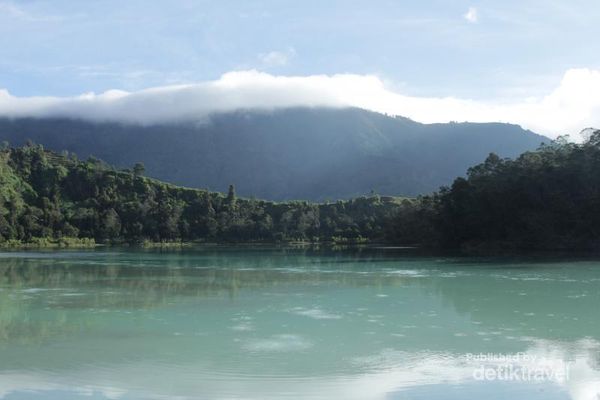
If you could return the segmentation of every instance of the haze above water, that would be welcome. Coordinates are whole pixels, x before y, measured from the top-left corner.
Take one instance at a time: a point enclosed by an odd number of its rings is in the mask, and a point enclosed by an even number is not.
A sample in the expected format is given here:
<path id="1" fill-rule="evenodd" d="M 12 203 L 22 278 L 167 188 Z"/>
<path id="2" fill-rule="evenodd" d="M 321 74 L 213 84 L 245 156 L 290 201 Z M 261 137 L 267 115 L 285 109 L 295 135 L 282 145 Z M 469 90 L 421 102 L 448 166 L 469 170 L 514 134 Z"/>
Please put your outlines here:
<path id="1" fill-rule="evenodd" d="M 0 399 L 274 399 L 278 398 L 397 399 L 598 399 L 600 395 L 600 263 L 587 259 L 537 258 L 483 259 L 421 255 L 409 250 L 371 248 L 345 251 L 290 249 L 213 247 L 179 251 L 0 252 Z M 534 379 L 493 379 L 484 372 L 503 370 L 545 372 Z"/>

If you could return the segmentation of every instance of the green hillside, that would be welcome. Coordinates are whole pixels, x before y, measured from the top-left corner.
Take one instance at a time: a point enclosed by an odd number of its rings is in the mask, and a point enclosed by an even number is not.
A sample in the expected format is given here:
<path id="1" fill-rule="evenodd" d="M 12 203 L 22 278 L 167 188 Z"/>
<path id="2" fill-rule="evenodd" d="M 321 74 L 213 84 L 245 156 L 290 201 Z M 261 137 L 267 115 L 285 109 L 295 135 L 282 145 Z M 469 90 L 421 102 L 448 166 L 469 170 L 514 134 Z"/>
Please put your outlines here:
<path id="1" fill-rule="evenodd" d="M 19 148 L 5 148 L 0 151 L 0 243 L 58 241 L 67 238 L 88 238 L 103 243 L 179 241 L 341 240 L 346 241 L 377 240 L 382 238 L 386 229 L 385 224 L 401 205 L 395 198 L 365 197 L 328 204 L 318 204 L 300 201 L 280 203 L 252 199 L 236 198 L 233 186 L 227 195 L 219 193 L 179 187 L 142 176 L 144 168 L 139 164 L 130 171 L 117 170 L 94 158 L 82 161 L 65 153 L 61 155 L 46 150 L 40 145 L 29 145 Z"/>
<path id="2" fill-rule="evenodd" d="M 176 186 L 145 177 L 143 164 L 137 164 L 130 170 L 118 170 L 95 158 L 81 161 L 65 152 L 62 156 L 36 145 L 0 149 L 0 242 L 5 244 L 89 239 L 102 243 L 176 242 L 185 241 L 245 242 L 258 241 L 385 241 L 400 244 L 417 244 L 443 248 L 528 250 L 533 249 L 598 250 L 600 246 L 600 132 L 595 131 L 584 144 L 574 144 L 560 139 L 510 160 L 491 153 L 485 161 L 469 169 L 466 178 L 456 178 L 453 184 L 429 195 L 411 199 L 373 195 L 342 201 L 319 203 L 301 201 L 275 202 L 237 197 L 232 186 L 227 194 Z"/>
<path id="3" fill-rule="evenodd" d="M 484 250 L 600 250 L 600 131 L 590 132 L 590 137 L 585 143 L 577 144 L 560 139 L 533 151 L 524 153 L 515 159 L 505 159 L 491 153 L 485 161 L 469 169 L 466 178 L 457 178 L 450 187 L 446 187 L 430 196 L 422 197 L 399 215 L 394 225 L 396 241 L 400 242 L 409 240 L 438 247 Z"/>

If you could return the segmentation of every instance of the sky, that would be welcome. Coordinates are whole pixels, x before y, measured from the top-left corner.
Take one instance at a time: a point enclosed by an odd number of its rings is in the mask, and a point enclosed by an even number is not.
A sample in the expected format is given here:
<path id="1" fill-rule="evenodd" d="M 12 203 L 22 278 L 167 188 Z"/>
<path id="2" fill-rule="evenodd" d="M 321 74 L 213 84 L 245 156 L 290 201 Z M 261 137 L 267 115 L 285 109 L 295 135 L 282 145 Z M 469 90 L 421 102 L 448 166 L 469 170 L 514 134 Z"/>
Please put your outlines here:
<path id="1" fill-rule="evenodd" d="M 145 123 L 243 107 L 271 107 L 295 105 L 350 105 L 409 117 L 421 122 L 470 121 L 492 121 L 513 122 L 547 135 L 574 134 L 590 125 L 600 127 L 600 16 L 599 0 L 504 0 L 500 1 L 424 0 L 417 1 L 297 0 L 140 1 L 0 0 L 0 115 L 80 115 L 94 119 L 120 119 Z"/>

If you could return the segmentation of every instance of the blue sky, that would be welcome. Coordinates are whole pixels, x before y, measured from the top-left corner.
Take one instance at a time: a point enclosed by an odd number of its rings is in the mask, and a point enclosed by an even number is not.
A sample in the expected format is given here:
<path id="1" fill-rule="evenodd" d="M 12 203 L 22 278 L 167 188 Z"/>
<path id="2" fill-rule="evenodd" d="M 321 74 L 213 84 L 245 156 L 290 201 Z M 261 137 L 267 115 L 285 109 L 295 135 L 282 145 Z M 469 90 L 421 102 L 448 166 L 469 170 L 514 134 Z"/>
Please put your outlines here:
<path id="1" fill-rule="evenodd" d="M 275 76 L 302 76 L 345 73 L 377 76 L 389 89 L 407 96 L 424 97 L 447 97 L 497 103 L 523 101 L 548 95 L 560 85 L 566 72 L 572 69 L 600 70 L 600 1 L 592 0 L 412 1 L 303 0 L 211 1 L 171 0 L 167 1 L 113 0 L 84 1 L 66 0 L 0 0 L 0 86 L 14 96 L 73 96 L 88 92 L 100 93 L 112 89 L 135 91 L 151 87 L 216 80 L 229 71 L 257 70 Z"/>
<path id="2" fill-rule="evenodd" d="M 600 23 L 600 4 L 597 0 L 539 1 L 524 0 L 482 1 L 289 1 L 177 1 L 70 1 L 1 0 L 0 5 L 0 86 L 17 95 L 72 95 L 87 91 L 114 89 L 135 90 L 152 86 L 215 79 L 227 71 L 253 68 L 277 74 L 298 75 L 346 73 L 375 74 L 401 87 L 407 94 L 480 98 L 520 95 L 538 95 L 557 84 L 565 70 L 575 67 L 600 68 Z M 465 15 L 472 6 L 477 12 L 477 21 L 466 20 Z M 282 57 L 267 57 L 271 53 Z"/>

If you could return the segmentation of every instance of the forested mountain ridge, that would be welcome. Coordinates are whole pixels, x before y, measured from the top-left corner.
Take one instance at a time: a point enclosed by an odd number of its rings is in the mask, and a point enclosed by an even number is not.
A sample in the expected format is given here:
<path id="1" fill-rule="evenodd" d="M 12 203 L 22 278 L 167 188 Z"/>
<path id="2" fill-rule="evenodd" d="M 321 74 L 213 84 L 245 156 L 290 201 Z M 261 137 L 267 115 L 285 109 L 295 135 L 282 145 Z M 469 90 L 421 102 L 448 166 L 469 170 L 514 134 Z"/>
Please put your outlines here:
<path id="1" fill-rule="evenodd" d="M 483 159 L 491 151 L 503 157 L 514 157 L 525 151 L 534 149 L 548 139 L 514 125 L 494 123 L 486 124 L 469 123 L 421 124 L 405 118 L 388 116 L 360 109 L 294 108 L 271 111 L 242 111 L 213 115 L 210 119 L 195 123 L 178 123 L 146 126 L 64 119 L 0 119 L 0 141 L 5 140 L 14 146 L 24 145 L 29 139 L 55 151 L 69 150 L 84 158 L 95 156 L 123 169 L 139 161 L 145 164 L 148 175 L 175 184 L 224 192 L 230 183 L 235 184 L 239 194 L 272 200 L 304 199 L 320 201 L 353 198 L 373 192 L 383 195 L 414 195 L 430 193 L 465 173 L 468 167 Z"/>
<path id="2" fill-rule="evenodd" d="M 483 162 L 469 169 L 466 177 L 457 177 L 451 185 L 431 194 L 413 199 L 373 196 L 320 204 L 303 201 L 277 202 L 238 198 L 232 186 L 227 195 L 204 190 L 183 188 L 145 177 L 143 164 L 136 164 L 132 170 L 117 170 L 93 157 L 83 162 L 65 152 L 62 156 L 36 145 L 0 149 L 0 243 L 29 242 L 37 238 L 87 238 L 106 243 L 153 241 L 281 241 L 294 240 L 321 241 L 383 241 L 401 244 L 416 244 L 440 248 L 480 250 L 600 250 L 600 131 L 592 131 L 586 143 L 578 144 L 559 139 L 513 159 L 502 158 L 493 153 Z"/>
<path id="3" fill-rule="evenodd" d="M 179 187 L 142 176 L 144 169 L 142 164 L 136 164 L 132 171 L 119 171 L 93 157 L 83 162 L 66 153 L 62 155 L 46 150 L 40 145 L 31 144 L 20 148 L 3 148 L 0 152 L 0 243 L 32 242 L 40 239 L 57 240 L 64 238 L 87 238 L 104 243 L 114 243 L 152 241 L 244 241 L 313 240 L 381 240 L 387 225 L 402 203 L 399 199 L 374 196 L 327 204 L 317 204 L 300 201 L 281 203 L 250 199 L 238 198 L 232 186 L 227 195 L 208 191 Z"/>

